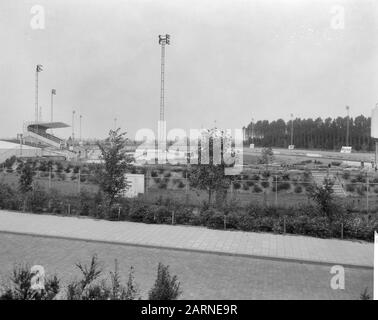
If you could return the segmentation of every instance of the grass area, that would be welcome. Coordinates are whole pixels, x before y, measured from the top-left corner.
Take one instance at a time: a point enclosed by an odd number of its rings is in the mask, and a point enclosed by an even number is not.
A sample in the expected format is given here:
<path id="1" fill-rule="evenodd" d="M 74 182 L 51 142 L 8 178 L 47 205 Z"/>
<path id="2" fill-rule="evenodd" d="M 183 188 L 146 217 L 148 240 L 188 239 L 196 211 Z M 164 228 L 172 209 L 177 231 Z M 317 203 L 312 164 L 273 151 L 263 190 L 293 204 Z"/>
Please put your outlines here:
<path id="1" fill-rule="evenodd" d="M 6 281 L 15 263 L 42 264 L 48 274 L 56 272 L 62 277 L 63 284 L 79 274 L 73 265 L 79 261 L 88 263 L 91 255 L 96 253 L 103 264 L 103 268 L 107 271 L 113 270 L 114 264 L 114 259 L 118 259 L 120 272 L 124 281 L 131 265 L 135 267 L 135 279 L 139 286 L 144 298 L 155 280 L 158 261 L 171 266 L 171 274 L 176 274 L 182 285 L 183 293 L 182 299 L 358 299 L 362 291 L 367 287 L 371 294 L 373 285 L 373 270 L 353 269 L 346 268 L 345 273 L 345 290 L 331 290 L 330 285 L 330 267 L 325 266 L 248 258 L 223 256 L 211 254 L 188 252 L 96 243 L 82 241 L 54 239 L 0 233 L 0 281 Z"/>

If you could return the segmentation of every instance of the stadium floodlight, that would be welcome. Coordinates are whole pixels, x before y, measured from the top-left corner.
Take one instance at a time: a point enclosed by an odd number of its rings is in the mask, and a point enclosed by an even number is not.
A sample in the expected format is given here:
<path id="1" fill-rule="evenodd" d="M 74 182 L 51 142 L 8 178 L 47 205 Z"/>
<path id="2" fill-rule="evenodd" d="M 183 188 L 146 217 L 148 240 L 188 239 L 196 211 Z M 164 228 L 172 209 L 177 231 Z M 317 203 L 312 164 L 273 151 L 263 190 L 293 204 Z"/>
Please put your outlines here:
<path id="1" fill-rule="evenodd" d="M 346 138 L 346 146 L 349 146 L 349 121 L 350 123 L 349 113 L 350 107 L 348 106 L 346 106 L 347 114 L 347 123 Z"/>
<path id="2" fill-rule="evenodd" d="M 38 96 L 38 73 L 43 71 L 43 66 L 39 64 L 36 65 L 35 83 L 35 121 L 38 122 L 39 120 L 39 115 Z"/>

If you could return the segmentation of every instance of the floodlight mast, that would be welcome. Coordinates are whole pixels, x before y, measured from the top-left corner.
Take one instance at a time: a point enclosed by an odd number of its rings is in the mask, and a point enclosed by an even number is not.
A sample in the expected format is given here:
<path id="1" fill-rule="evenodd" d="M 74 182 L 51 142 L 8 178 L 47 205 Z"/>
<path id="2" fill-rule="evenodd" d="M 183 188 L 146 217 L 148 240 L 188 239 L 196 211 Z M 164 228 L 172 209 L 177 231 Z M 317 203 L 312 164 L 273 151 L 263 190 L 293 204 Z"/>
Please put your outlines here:
<path id="1" fill-rule="evenodd" d="M 165 120 L 165 116 L 164 95 L 164 90 L 165 70 L 165 47 L 166 45 L 170 45 L 170 36 L 171 35 L 168 34 L 164 35 L 159 35 L 159 45 L 161 45 L 161 82 L 160 103 L 160 121 L 164 121 Z"/>

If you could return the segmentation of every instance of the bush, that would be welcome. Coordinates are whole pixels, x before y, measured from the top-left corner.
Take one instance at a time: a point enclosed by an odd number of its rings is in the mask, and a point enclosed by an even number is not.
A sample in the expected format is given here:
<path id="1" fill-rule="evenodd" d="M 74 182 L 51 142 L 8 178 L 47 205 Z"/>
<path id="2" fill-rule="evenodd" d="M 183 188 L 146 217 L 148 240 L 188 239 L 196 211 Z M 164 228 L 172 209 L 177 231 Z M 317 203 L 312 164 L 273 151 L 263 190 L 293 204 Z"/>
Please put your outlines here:
<path id="1" fill-rule="evenodd" d="M 298 186 L 295 186 L 294 191 L 296 193 L 302 193 L 302 187 L 300 185 L 296 185 Z"/>
<path id="2" fill-rule="evenodd" d="M 241 186 L 240 182 L 236 181 L 234 183 L 233 181 L 233 186 L 235 190 L 239 190 L 241 187 Z"/>
<path id="3" fill-rule="evenodd" d="M 347 184 L 346 187 L 346 191 L 350 192 L 354 192 L 355 190 L 355 185 L 353 184 Z"/>
<path id="4" fill-rule="evenodd" d="M 349 180 L 350 178 L 350 172 L 348 171 L 344 171 L 342 175 L 342 178 L 345 180 Z"/>
<path id="5" fill-rule="evenodd" d="M 243 190 L 248 191 L 249 190 L 249 186 L 248 183 L 243 183 Z"/>
<path id="6" fill-rule="evenodd" d="M 153 287 L 149 292 L 148 297 L 149 300 L 175 300 L 180 296 L 182 292 L 180 289 L 180 282 L 177 281 L 177 275 L 171 276 L 169 270 L 169 266 L 166 266 L 159 262 L 157 274 L 157 278 Z"/>
<path id="7" fill-rule="evenodd" d="M 261 193 L 262 192 L 262 188 L 260 186 L 256 185 L 253 187 L 253 191 L 256 193 Z"/>
<path id="8" fill-rule="evenodd" d="M 270 185 L 271 184 L 267 181 L 261 181 L 261 186 L 264 188 L 268 188 Z"/>

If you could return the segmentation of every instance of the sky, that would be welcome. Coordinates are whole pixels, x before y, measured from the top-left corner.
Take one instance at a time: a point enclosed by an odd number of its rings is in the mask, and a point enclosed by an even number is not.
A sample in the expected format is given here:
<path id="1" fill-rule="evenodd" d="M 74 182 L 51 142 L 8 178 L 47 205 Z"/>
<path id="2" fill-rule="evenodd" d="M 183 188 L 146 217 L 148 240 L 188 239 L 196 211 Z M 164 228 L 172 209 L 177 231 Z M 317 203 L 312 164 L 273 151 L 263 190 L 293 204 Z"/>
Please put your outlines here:
<path id="1" fill-rule="evenodd" d="M 0 34 L 1 44 L 0 75 L 0 137 L 10 137 L 22 132 L 23 122 L 34 120 L 35 86 L 35 65 L 43 64 L 43 71 L 39 73 L 39 104 L 42 108 L 42 120 L 50 120 L 50 92 L 53 87 L 58 94 L 54 97 L 54 120 L 72 124 L 72 109 L 76 112 L 75 123 L 76 137 L 78 133 L 79 114 L 82 115 L 82 138 L 104 138 L 115 122 L 133 138 L 138 129 L 149 128 L 156 132 L 159 115 L 160 91 L 160 50 L 158 34 L 171 34 L 171 44 L 166 47 L 165 115 L 168 130 L 174 128 L 188 129 L 214 126 L 231 129 L 240 128 L 254 120 L 282 118 L 289 121 L 291 112 L 296 117 L 335 117 L 346 114 L 345 106 L 349 104 L 351 116 L 362 114 L 369 116 L 378 99 L 377 60 L 378 11 L 375 0 L 324 1 L 314 0 L 150 0 L 16 0 L 0 0 Z M 35 14 L 30 11 L 35 4 L 44 7 L 45 29 L 32 29 L 31 22 Z M 61 129 L 56 135 L 68 138 L 72 129 Z"/>

